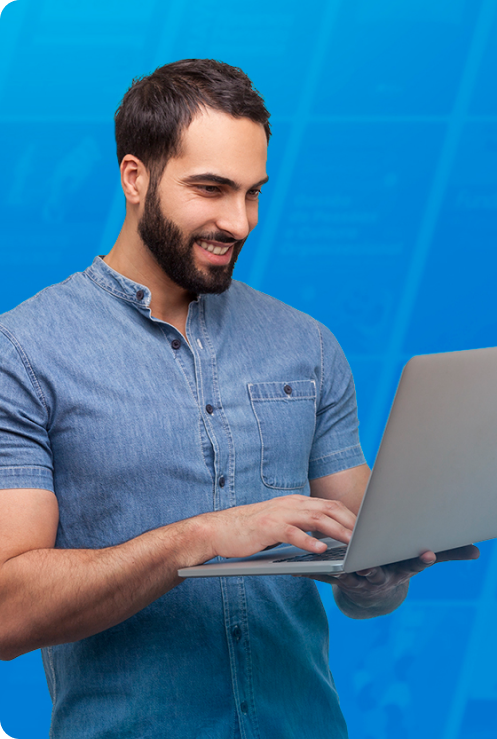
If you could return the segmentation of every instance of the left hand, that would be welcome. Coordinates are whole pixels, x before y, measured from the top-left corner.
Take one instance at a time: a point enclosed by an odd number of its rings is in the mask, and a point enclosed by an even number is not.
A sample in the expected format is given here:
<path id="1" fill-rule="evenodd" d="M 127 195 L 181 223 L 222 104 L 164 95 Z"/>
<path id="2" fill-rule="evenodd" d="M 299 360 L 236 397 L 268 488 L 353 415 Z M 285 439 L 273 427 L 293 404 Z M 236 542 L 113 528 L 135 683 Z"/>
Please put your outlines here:
<path id="1" fill-rule="evenodd" d="M 440 563 L 445 561 L 478 559 L 480 553 L 478 548 L 472 544 L 459 548 L 441 552 L 436 555 L 430 551 L 423 553 L 420 557 L 353 573 L 345 573 L 334 576 L 317 576 L 312 578 L 320 581 L 336 585 L 347 597 L 351 601 L 359 607 L 364 608 L 379 606 L 395 598 L 396 593 L 399 589 L 403 591 L 402 601 L 407 589 L 399 587 L 409 582 L 410 578 L 436 563 Z"/>

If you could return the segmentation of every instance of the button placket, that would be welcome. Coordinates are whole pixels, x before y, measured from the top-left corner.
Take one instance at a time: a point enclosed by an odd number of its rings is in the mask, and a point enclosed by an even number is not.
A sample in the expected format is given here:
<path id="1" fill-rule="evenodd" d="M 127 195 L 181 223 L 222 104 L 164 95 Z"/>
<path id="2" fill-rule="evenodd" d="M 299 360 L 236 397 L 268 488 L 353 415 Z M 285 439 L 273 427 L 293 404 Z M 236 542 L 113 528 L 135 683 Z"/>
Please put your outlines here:
<path id="1" fill-rule="evenodd" d="M 209 337 L 205 320 L 206 307 L 204 303 L 199 305 L 198 315 L 200 332 L 195 334 L 191 343 L 197 369 L 196 373 L 198 396 L 204 400 L 200 406 L 204 423 L 212 442 L 215 453 L 216 484 L 214 493 L 215 499 L 215 511 L 237 505 L 234 485 L 235 455 L 234 442 L 228 420 L 223 405 L 223 399 L 217 374 L 217 359 L 213 341 Z M 224 622 L 230 655 L 231 674 L 234 694 L 237 706 L 239 719 L 244 721 L 246 736 L 259 736 L 256 714 L 253 709 L 254 705 L 250 643 L 247 625 L 247 607 L 245 589 L 243 578 L 221 578 L 221 591 L 223 600 Z M 198 345 L 196 339 L 199 334 L 201 338 L 202 350 Z"/>

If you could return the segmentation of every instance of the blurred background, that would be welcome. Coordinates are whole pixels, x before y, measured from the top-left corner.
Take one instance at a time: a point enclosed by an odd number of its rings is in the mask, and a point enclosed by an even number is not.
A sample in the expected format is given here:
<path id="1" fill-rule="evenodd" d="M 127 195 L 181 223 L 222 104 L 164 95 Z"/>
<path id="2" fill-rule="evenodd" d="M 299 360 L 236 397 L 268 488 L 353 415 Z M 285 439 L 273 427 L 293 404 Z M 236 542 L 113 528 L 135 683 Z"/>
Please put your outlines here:
<path id="1" fill-rule="evenodd" d="M 5 7 L 0 20 L 0 131 L 2 174 L 0 181 L 0 314 L 41 289 L 87 267 L 95 255 L 109 252 L 125 215 L 113 140 L 113 114 L 132 79 L 178 58 L 209 57 L 242 67 L 265 98 L 273 126 L 268 165 L 270 179 L 260 201 L 260 222 L 240 257 L 234 276 L 316 317 L 330 327 L 344 348 L 356 379 L 363 448 L 372 465 L 401 370 L 411 355 L 497 345 L 496 281 L 497 261 L 497 0 L 277 0 L 249 5 L 195 0 L 18 0 Z M 327 586 L 320 588 L 331 623 L 330 662 L 353 739 L 497 739 L 496 547 L 486 543 L 479 562 L 443 564 L 414 579 L 406 604 L 391 616 L 364 622 L 350 621 L 337 612 Z M 4 730 L 15 739 L 47 738 L 51 707 L 38 651 L 0 665 L 0 721 Z"/>

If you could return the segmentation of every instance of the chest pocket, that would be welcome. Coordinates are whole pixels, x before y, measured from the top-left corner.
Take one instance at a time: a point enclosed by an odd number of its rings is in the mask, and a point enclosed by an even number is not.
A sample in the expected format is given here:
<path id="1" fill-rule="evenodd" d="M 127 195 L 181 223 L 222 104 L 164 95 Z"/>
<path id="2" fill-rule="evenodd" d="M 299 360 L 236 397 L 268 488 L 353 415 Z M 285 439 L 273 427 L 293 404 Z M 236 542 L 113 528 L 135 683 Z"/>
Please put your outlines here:
<path id="1" fill-rule="evenodd" d="M 316 422 L 316 383 L 311 380 L 287 381 L 289 382 L 269 382 L 248 384 L 250 399 L 259 429 L 261 445 L 261 478 L 266 487 L 290 490 L 301 488 L 307 483 L 309 459 Z"/>

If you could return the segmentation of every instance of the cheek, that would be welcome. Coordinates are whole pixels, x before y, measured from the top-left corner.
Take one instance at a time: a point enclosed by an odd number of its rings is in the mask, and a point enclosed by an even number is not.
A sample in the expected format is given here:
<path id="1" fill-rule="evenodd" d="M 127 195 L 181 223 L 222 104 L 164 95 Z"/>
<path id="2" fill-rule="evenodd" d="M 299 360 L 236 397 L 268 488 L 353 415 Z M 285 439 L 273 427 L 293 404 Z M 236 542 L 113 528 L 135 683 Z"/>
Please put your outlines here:
<path id="1" fill-rule="evenodd" d="M 170 210 L 170 216 L 181 229 L 186 233 L 191 233 L 200 230 L 207 224 L 214 220 L 212 203 L 205 199 L 199 199 L 192 195 L 184 199 L 181 203 L 177 203 L 175 207 Z"/>

